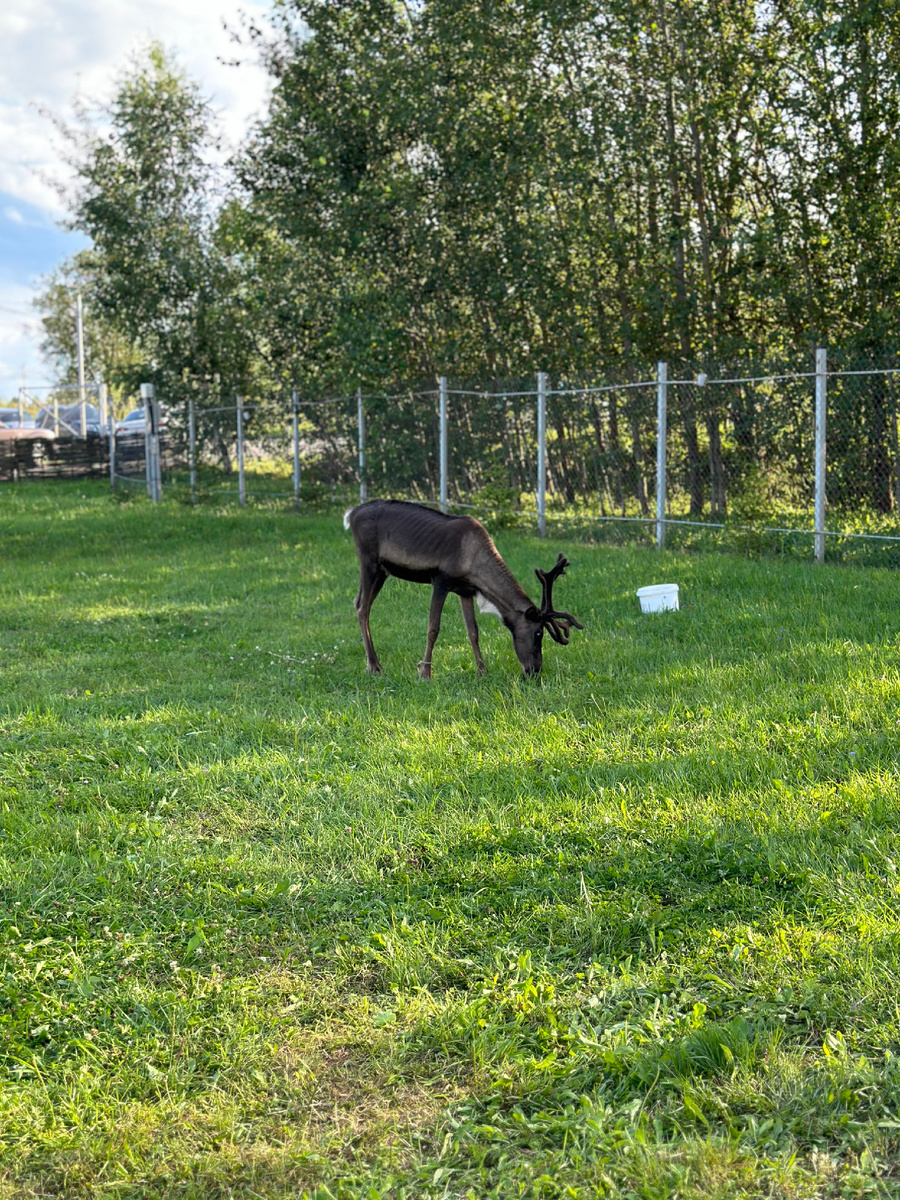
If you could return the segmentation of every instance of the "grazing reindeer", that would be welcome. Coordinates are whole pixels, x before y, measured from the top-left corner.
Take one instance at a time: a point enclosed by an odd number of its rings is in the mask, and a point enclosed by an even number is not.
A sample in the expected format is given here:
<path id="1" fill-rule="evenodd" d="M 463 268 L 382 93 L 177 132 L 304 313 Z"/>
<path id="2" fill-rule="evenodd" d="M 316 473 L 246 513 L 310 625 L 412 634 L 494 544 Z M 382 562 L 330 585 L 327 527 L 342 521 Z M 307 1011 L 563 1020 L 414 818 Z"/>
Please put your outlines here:
<path id="1" fill-rule="evenodd" d="M 360 564 L 360 587 L 355 606 L 366 652 L 368 673 L 382 673 L 369 628 L 369 615 L 373 603 L 389 575 L 433 586 L 425 654 L 418 667 L 420 677 L 430 680 L 432 651 L 440 629 L 441 614 L 448 593 L 459 595 L 466 627 L 479 675 L 487 671 L 480 652 L 475 607 L 498 616 L 512 633 L 515 651 L 525 676 L 538 674 L 542 667 L 542 640 L 545 629 L 560 644 L 568 644 L 571 627 L 584 628 L 570 613 L 557 611 L 552 606 L 552 585 L 569 563 L 561 553 L 551 571 L 535 570 L 543 589 L 541 608 L 536 608 L 504 562 L 485 528 L 472 517 L 447 515 L 420 505 L 401 501 L 371 500 L 345 512 L 344 526 L 353 532 Z"/>

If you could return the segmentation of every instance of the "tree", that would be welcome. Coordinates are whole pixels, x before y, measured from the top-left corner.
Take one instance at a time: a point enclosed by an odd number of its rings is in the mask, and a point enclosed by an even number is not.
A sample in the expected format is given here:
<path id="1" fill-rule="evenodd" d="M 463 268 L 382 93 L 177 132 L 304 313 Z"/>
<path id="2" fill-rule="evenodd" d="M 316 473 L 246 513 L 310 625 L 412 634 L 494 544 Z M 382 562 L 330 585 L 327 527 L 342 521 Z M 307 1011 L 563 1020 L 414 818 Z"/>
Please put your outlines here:
<path id="1" fill-rule="evenodd" d="M 41 351 L 45 359 L 53 365 L 56 380 L 60 385 L 73 386 L 78 378 L 76 321 L 73 301 L 79 292 L 90 299 L 83 309 L 85 375 L 88 380 L 101 380 L 108 383 L 114 408 L 121 410 L 127 398 L 125 381 L 135 377 L 142 365 L 139 348 L 121 329 L 95 309 L 90 300 L 94 291 L 96 274 L 95 254 L 87 249 L 66 260 L 44 280 L 42 289 L 34 301 L 35 307 L 41 314 L 43 331 Z"/>
<path id="2" fill-rule="evenodd" d="M 142 372 L 173 392 L 189 378 L 267 395 L 296 384 L 305 394 L 431 381 L 438 372 L 498 384 L 548 369 L 558 377 L 646 378 L 661 356 L 688 374 L 717 363 L 807 351 L 820 338 L 882 356 L 900 317 L 900 161 L 897 9 L 866 0 L 851 10 L 833 0 L 515 0 L 285 0 L 255 35 L 273 79 L 271 106 L 224 177 L 208 165 L 214 136 L 207 107 L 197 90 L 155 45 L 122 77 L 100 133 L 92 128 L 77 144 L 78 187 L 72 224 L 90 235 L 93 313 L 133 347 Z M 725 510 L 728 454 L 717 393 L 682 389 L 671 423 L 693 514 Z M 610 397 L 607 410 L 585 409 L 584 422 L 621 479 L 633 477 L 640 504 L 646 420 L 631 399 Z M 848 436 L 875 476 L 886 481 L 892 409 L 873 385 Z M 560 411 L 551 464 L 565 478 L 568 433 Z M 744 460 L 758 412 L 734 413 Z M 870 492 L 877 508 L 893 503 L 887 482 Z"/>
<path id="3" fill-rule="evenodd" d="M 203 409 L 204 429 L 217 443 L 225 464 L 234 421 L 219 415 L 221 389 L 246 391 L 265 356 L 245 317 L 241 255 L 234 250 L 232 232 L 235 225 L 223 180 L 210 162 L 217 142 L 210 105 L 158 43 L 135 57 L 118 80 L 112 100 L 96 114 L 83 113 L 80 128 L 67 131 L 77 180 L 68 225 L 90 238 L 90 249 L 67 264 L 49 283 L 40 303 L 46 307 L 47 349 L 68 372 L 72 370 L 61 288 L 69 276 L 83 278 L 86 307 L 91 314 L 93 354 L 103 355 L 99 347 L 120 347 L 103 362 L 107 382 L 135 392 L 139 382 L 155 382 L 159 395 L 177 417 L 189 392 Z"/>
<path id="4" fill-rule="evenodd" d="M 120 77 L 112 101 L 93 119 L 86 113 L 82 129 L 70 132 L 77 183 L 69 224 L 90 238 L 90 307 L 106 328 L 115 330 L 135 348 L 126 368 L 170 391 L 185 377 L 217 374 L 224 364 L 233 375 L 246 361 L 220 320 L 223 294 L 227 291 L 228 272 L 214 244 L 220 199 L 209 154 L 216 144 L 210 108 L 197 89 L 158 44 L 151 44 Z"/>

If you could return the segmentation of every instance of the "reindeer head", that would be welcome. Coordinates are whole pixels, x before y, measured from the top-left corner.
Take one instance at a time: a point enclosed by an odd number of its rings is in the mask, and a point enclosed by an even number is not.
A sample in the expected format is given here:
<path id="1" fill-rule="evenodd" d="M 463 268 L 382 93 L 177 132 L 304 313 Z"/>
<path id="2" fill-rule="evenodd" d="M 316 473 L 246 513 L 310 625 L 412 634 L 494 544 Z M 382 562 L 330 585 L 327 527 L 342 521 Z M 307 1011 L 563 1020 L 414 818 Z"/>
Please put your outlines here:
<path id="1" fill-rule="evenodd" d="M 540 609 L 533 606 L 510 624 L 515 650 L 525 675 L 530 676 L 540 673 L 542 666 L 542 643 L 545 630 L 560 644 L 568 644 L 572 627 L 583 629 L 583 625 L 570 613 L 553 609 L 552 590 L 555 580 L 565 572 L 568 561 L 560 552 L 555 566 L 548 572 L 536 568 L 535 574 L 542 584 L 542 600 Z"/>

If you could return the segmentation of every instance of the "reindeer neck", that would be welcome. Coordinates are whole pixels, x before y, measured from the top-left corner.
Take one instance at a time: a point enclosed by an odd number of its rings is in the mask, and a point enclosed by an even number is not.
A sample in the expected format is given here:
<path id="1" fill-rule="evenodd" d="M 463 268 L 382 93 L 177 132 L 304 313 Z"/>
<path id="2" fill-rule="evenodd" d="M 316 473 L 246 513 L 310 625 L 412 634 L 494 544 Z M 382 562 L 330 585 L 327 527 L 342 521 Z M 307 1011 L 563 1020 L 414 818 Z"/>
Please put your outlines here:
<path id="1" fill-rule="evenodd" d="M 532 601 L 494 547 L 480 555 L 471 579 L 479 591 L 505 615 L 516 613 L 523 613 L 534 606 Z"/>

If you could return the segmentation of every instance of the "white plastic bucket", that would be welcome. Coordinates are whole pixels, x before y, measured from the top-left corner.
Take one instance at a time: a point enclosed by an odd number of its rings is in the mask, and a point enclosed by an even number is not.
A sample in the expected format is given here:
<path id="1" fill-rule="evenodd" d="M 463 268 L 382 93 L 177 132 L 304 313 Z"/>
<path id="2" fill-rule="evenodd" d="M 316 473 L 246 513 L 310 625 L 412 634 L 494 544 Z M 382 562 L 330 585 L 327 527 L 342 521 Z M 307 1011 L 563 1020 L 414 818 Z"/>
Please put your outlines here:
<path id="1" fill-rule="evenodd" d="M 679 609 L 678 584 L 659 584 L 642 587 L 638 589 L 636 594 L 639 599 L 642 613 L 648 613 Z"/>

